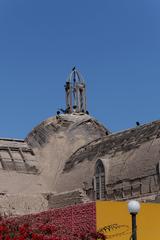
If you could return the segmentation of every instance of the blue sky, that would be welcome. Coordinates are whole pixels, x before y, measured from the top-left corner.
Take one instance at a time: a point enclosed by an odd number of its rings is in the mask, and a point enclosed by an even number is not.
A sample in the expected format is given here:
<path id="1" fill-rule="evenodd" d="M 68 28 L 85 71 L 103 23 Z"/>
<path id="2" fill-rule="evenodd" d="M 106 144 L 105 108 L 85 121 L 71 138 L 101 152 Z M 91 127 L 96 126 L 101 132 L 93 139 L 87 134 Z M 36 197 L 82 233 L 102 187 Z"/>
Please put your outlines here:
<path id="1" fill-rule="evenodd" d="M 64 84 L 69 73 L 75 64 L 86 80 L 88 109 L 91 114 L 112 131 L 119 131 L 123 129 L 134 127 L 136 121 L 146 123 L 160 118 L 160 13 L 160 0 L 154 0 L 80 0 L 4 0 L 0 0 L 0 7 L 0 128 L 0 137 L 7 137 L 24 138 L 31 129 L 43 120 L 55 114 L 58 108 L 65 106 Z"/>

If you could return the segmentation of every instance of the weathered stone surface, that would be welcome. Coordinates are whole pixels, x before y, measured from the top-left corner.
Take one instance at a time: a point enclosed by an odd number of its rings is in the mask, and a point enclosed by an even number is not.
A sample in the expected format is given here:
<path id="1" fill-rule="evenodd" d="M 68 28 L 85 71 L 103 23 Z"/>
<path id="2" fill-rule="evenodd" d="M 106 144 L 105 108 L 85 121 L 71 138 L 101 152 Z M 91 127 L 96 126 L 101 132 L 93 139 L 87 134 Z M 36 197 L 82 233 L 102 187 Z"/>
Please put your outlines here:
<path id="1" fill-rule="evenodd" d="M 78 189 L 70 192 L 66 192 L 59 194 L 49 194 L 48 197 L 48 207 L 51 208 L 58 208 L 73 205 L 83 203 L 89 202 L 90 201 L 85 192 L 81 189 Z"/>
<path id="2" fill-rule="evenodd" d="M 76 114 L 63 114 L 56 117 L 52 117 L 43 122 L 32 130 L 28 135 L 25 140 L 31 147 L 36 148 L 40 148 L 50 142 L 51 138 L 55 136 L 55 137 L 58 136 L 59 138 L 63 138 L 63 133 L 64 133 L 68 136 L 70 141 L 74 143 L 76 141 L 75 140 L 88 139 L 89 141 L 87 142 L 89 142 L 98 138 L 105 136 L 107 131 L 109 134 L 109 131 L 95 120 L 88 115 L 84 114 L 78 114 L 74 113 Z"/>
<path id="3" fill-rule="evenodd" d="M 118 133 L 111 133 L 94 119 L 85 114 L 63 114 L 56 117 L 52 117 L 43 122 L 32 130 L 25 140 L 7 139 L 0 139 L 0 205 L 4 209 L 8 209 L 16 214 L 18 210 L 18 204 L 21 213 L 41 210 L 41 201 L 44 209 L 50 207 L 60 207 L 80 203 L 86 201 L 93 200 L 95 195 L 94 188 L 94 179 L 96 162 L 100 159 L 104 166 L 105 170 L 105 199 L 124 200 L 135 198 L 145 201 L 158 201 L 158 195 L 160 183 L 160 152 L 159 148 L 160 142 L 160 120 Z M 24 196 L 26 196 L 31 200 L 28 200 L 28 206 Z M 37 196 L 38 206 L 34 203 Z M 13 201 L 8 199 L 17 199 Z"/>
<path id="4" fill-rule="evenodd" d="M 70 188 L 66 187 L 65 189 L 65 184 L 69 185 L 69 182 L 63 183 L 63 186 L 59 186 L 60 180 L 62 177 L 63 170 L 66 162 L 69 157 L 79 148 L 87 144 L 96 139 L 100 139 L 106 135 L 106 129 L 96 121 L 88 115 L 84 114 L 64 114 L 57 117 L 51 118 L 43 122 L 30 133 L 26 139 L 28 143 L 34 150 L 39 156 L 39 171 L 41 172 L 40 176 L 43 183 L 45 183 L 48 192 L 59 192 L 70 191 Z M 75 183 L 75 188 L 71 188 L 71 190 L 77 189 L 76 180 L 72 179 L 72 183 Z M 54 130 L 50 131 L 50 127 L 51 125 Z M 43 138 L 44 141 L 38 141 Z"/>
<path id="5" fill-rule="evenodd" d="M 28 195 L 22 194 L 0 194 L 0 215 L 9 215 L 7 216 L 16 215 L 22 215 L 30 213 L 34 213 L 47 210 L 48 208 L 48 201 L 40 194 L 26 194 Z"/>
<path id="6" fill-rule="evenodd" d="M 10 139 L 0 139 L 0 161 L 1 169 L 9 171 L 15 171 L 30 174 L 38 174 L 38 167 L 37 169 L 38 160 L 34 152 L 24 140 Z"/>
<path id="7" fill-rule="evenodd" d="M 82 186 L 83 180 L 89 184 L 92 181 L 90 176 L 94 176 L 95 164 L 98 159 L 103 159 L 103 163 L 105 162 L 105 158 L 108 163 L 105 169 L 106 171 L 106 185 L 107 197 L 110 199 L 117 199 L 138 198 L 146 194 L 151 194 L 159 189 L 159 182 L 157 168 L 158 163 L 159 165 L 160 153 L 159 148 L 160 138 L 159 140 L 160 132 L 160 122 L 158 121 L 152 123 L 137 127 L 133 129 L 130 129 L 120 133 L 111 134 L 101 139 L 93 141 L 86 146 L 84 146 L 77 150 L 68 160 L 65 165 L 62 179 L 61 177 L 62 186 L 64 181 L 71 182 L 71 179 L 79 179 L 79 187 Z M 74 189 L 74 185 L 71 183 L 69 187 L 71 191 L 71 184 Z M 86 176 L 82 176 L 84 172 Z M 123 183 L 127 182 L 127 186 Z"/>

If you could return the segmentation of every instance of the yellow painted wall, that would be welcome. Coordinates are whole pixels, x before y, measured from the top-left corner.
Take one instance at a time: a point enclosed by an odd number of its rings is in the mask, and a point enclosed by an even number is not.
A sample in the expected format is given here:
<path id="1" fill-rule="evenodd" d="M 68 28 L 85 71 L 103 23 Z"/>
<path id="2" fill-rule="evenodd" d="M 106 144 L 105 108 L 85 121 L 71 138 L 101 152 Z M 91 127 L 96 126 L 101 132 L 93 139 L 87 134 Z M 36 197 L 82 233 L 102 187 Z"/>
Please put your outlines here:
<path id="1" fill-rule="evenodd" d="M 97 230 L 100 230 L 107 235 L 109 239 L 122 240 L 130 240 L 131 234 L 131 217 L 129 213 L 128 212 L 128 203 L 126 202 L 99 201 L 98 201 L 96 203 L 96 218 Z M 140 211 L 137 216 L 137 240 L 160 240 L 160 204 L 158 204 L 142 203 Z"/>

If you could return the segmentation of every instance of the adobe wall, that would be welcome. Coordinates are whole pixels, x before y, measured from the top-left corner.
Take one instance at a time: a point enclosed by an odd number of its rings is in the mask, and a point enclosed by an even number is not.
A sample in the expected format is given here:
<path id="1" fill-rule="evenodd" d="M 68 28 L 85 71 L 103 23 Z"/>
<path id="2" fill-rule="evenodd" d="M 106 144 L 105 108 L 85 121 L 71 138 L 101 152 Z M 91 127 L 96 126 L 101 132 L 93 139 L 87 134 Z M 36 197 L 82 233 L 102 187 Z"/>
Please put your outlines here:
<path id="1" fill-rule="evenodd" d="M 60 194 L 47 193 L 35 194 L 34 193 L 30 194 L 26 194 L 22 193 L 12 194 L 0 193 L 0 215 L 4 216 L 21 215 L 40 212 L 45 211 L 52 208 L 61 208 L 73 205 L 73 206 L 82 203 L 86 203 L 91 201 L 89 199 L 83 190 L 79 189 L 77 189 L 77 190 L 69 192 L 65 192 Z"/>
<path id="2" fill-rule="evenodd" d="M 54 195 L 55 194 L 49 194 L 47 200 L 48 198 L 48 208 L 60 208 L 68 206 L 75 205 L 77 204 L 90 202 L 90 199 L 89 199 L 84 191 L 80 189 L 76 189 L 78 190 L 63 193 Z"/>
<path id="3" fill-rule="evenodd" d="M 21 215 L 39 212 L 44 211 L 48 209 L 48 202 L 43 195 L 37 194 L 38 195 L 31 194 L 33 195 L 15 194 L 0 194 L 0 215 L 5 216 Z"/>

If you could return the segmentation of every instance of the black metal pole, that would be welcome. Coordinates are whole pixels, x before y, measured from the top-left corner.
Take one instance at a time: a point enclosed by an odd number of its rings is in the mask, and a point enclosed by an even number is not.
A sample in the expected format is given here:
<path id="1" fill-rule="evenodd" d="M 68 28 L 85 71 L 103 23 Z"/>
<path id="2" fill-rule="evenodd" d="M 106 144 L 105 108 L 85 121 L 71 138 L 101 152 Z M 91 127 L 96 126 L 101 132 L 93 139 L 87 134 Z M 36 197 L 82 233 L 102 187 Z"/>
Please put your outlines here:
<path id="1" fill-rule="evenodd" d="M 137 229 L 136 222 L 136 213 L 132 213 L 131 216 L 132 214 L 132 240 L 137 240 L 137 230 L 136 227 Z"/>

